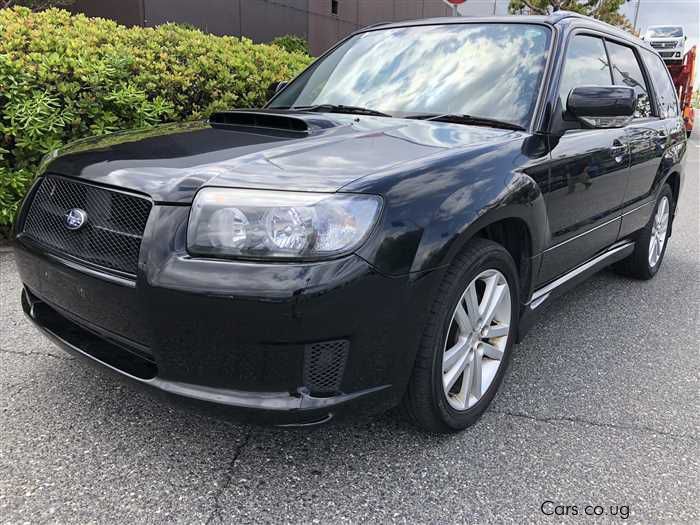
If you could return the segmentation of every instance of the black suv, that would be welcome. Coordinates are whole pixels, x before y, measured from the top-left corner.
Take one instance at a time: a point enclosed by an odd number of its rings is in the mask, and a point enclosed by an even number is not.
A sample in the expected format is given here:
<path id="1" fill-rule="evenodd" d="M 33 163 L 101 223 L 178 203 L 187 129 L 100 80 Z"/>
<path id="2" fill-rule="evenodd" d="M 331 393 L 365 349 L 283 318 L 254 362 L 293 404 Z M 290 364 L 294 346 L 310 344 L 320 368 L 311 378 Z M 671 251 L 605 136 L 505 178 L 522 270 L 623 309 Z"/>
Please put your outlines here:
<path id="1" fill-rule="evenodd" d="M 515 342 L 523 335 L 537 307 L 609 263 L 640 279 L 652 278 L 661 265 L 682 184 L 686 139 L 672 82 L 659 54 L 643 42 L 615 28 L 568 12 L 546 17 L 422 20 L 369 27 L 344 39 L 289 84 L 282 84 L 265 108 L 217 113 L 206 121 L 110 135 L 77 142 L 49 155 L 16 220 L 17 262 L 24 286 L 22 300 L 25 312 L 49 337 L 71 352 L 165 396 L 223 413 L 289 426 L 318 425 L 352 410 L 368 414 L 400 404 L 416 423 L 432 431 L 454 431 L 473 423 L 494 397 Z"/>

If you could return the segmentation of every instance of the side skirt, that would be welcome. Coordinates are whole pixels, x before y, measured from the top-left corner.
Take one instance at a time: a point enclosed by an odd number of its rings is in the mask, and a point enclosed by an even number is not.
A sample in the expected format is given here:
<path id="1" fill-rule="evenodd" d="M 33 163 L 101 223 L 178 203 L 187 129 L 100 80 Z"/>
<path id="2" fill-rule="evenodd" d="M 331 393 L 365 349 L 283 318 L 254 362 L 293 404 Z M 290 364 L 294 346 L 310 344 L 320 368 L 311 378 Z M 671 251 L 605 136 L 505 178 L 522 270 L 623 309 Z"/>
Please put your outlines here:
<path id="1" fill-rule="evenodd" d="M 627 257 L 633 252 L 635 243 L 629 240 L 624 240 L 613 245 L 605 251 L 548 284 L 536 290 L 532 295 L 529 302 L 525 304 L 521 315 L 518 336 L 518 342 L 522 339 L 534 322 L 536 309 L 548 300 L 555 298 L 565 293 L 595 273 L 608 266 Z"/>

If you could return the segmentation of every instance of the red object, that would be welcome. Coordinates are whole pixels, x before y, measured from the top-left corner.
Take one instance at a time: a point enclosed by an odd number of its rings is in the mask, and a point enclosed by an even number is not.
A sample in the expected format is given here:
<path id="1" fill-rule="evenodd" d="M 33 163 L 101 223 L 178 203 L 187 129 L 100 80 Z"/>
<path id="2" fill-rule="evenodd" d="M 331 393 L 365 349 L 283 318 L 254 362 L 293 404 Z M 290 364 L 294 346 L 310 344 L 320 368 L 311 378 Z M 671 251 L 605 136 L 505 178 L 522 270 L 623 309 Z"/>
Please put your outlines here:
<path id="1" fill-rule="evenodd" d="M 458 5 L 462 4 L 466 2 L 466 0 L 444 0 L 448 3 L 454 5 Z"/>
<path id="2" fill-rule="evenodd" d="M 684 56 L 681 64 L 666 64 L 671 76 L 674 84 L 677 90 L 681 109 L 684 120 L 687 133 L 690 134 L 693 128 L 694 118 L 694 110 L 692 106 L 693 85 L 695 76 L 696 46 L 693 46 Z"/>

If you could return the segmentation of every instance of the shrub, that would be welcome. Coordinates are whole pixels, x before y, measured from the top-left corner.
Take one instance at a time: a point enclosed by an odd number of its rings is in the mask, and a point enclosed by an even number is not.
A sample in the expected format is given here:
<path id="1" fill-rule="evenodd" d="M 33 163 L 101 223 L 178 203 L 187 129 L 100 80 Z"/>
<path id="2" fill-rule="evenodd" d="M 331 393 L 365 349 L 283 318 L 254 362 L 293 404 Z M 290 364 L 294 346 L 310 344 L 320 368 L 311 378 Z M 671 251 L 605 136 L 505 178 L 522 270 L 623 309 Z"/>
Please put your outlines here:
<path id="1" fill-rule="evenodd" d="M 201 119 L 218 110 L 236 107 L 257 107 L 265 102 L 269 83 L 292 78 L 312 60 L 302 53 L 290 53 L 277 46 L 255 44 L 244 38 L 216 36 L 170 24 L 154 28 L 127 28 L 112 21 L 90 18 L 56 9 L 35 13 L 25 8 L 0 9 L 0 226 L 7 226 L 43 155 L 69 141 L 91 135 L 99 135 L 118 130 L 148 127 L 162 122 Z"/>
<path id="2" fill-rule="evenodd" d="M 17 211 L 18 205 L 30 183 L 33 177 L 33 171 L 26 169 L 10 170 L 0 167 L 0 240 L 4 238 L 7 234 L 7 228 L 11 223 Z"/>
<path id="3" fill-rule="evenodd" d="M 307 40 L 297 35 L 286 35 L 277 37 L 271 41 L 271 44 L 279 47 L 291 53 L 302 53 L 308 55 L 310 54 L 310 49 Z"/>

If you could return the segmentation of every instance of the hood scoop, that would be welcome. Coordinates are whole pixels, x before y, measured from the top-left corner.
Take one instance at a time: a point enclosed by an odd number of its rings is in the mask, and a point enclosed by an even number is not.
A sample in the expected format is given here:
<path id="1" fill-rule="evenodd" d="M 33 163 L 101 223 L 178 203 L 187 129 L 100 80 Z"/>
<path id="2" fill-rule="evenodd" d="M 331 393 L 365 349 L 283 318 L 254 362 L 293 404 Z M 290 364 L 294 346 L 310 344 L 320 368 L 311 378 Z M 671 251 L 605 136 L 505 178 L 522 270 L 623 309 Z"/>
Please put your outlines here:
<path id="1" fill-rule="evenodd" d="M 340 123 L 321 116 L 304 113 L 293 113 L 289 114 L 263 110 L 261 111 L 227 111 L 214 113 L 209 119 L 209 124 L 215 128 L 254 128 L 268 132 L 281 132 L 285 134 L 300 135 L 306 135 L 315 131 L 336 127 Z"/>

